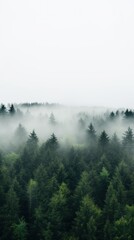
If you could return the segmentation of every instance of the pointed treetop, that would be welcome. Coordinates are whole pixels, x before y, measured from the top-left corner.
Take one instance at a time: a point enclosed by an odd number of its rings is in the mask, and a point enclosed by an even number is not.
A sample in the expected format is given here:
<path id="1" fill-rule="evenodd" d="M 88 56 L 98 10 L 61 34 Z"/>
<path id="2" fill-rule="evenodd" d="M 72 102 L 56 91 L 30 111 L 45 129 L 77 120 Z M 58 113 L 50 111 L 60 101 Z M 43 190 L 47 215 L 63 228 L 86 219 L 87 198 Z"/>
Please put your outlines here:
<path id="1" fill-rule="evenodd" d="M 123 141 L 124 142 L 122 142 L 124 146 L 131 146 L 133 143 L 133 139 L 134 141 L 133 136 L 133 131 L 129 126 L 127 130 L 124 134 Z"/>
<path id="2" fill-rule="evenodd" d="M 99 139 L 100 144 L 103 146 L 107 145 L 109 141 L 109 138 L 106 132 L 104 131 L 106 130 L 102 131 L 102 132 Z"/>
<path id="3" fill-rule="evenodd" d="M 0 113 L 0 114 L 5 115 L 7 113 L 6 108 L 4 104 L 1 104 Z"/>
<path id="4" fill-rule="evenodd" d="M 113 111 L 110 113 L 110 118 L 111 120 L 114 119 L 115 115 Z"/>
<path id="5" fill-rule="evenodd" d="M 16 112 L 13 104 L 12 103 L 9 109 L 9 113 L 12 115 L 16 114 L 14 113 Z"/>
<path id="6" fill-rule="evenodd" d="M 53 113 L 51 113 L 49 120 L 49 122 L 51 125 L 55 125 L 56 123 L 55 117 Z"/>
<path id="7" fill-rule="evenodd" d="M 125 118 L 132 118 L 134 116 L 134 112 L 131 110 L 129 110 L 127 109 L 124 114 L 125 114 Z"/>
<path id="8" fill-rule="evenodd" d="M 47 140 L 46 144 L 47 146 L 56 148 L 58 146 L 58 142 L 57 138 L 54 133 L 53 133 L 49 139 Z"/>
<path id="9" fill-rule="evenodd" d="M 20 124 L 19 125 L 16 130 L 15 133 L 15 137 L 16 141 L 21 143 L 26 141 L 27 137 L 27 133 L 24 127 Z"/>
<path id="10" fill-rule="evenodd" d="M 94 133 L 96 132 L 93 125 L 92 124 L 91 122 L 90 125 L 88 127 L 88 132 L 92 134 L 96 134 Z"/>
<path id="11" fill-rule="evenodd" d="M 36 143 L 37 145 L 38 141 L 38 138 L 34 130 L 30 133 L 28 141 L 28 143 Z"/>
<path id="12" fill-rule="evenodd" d="M 95 140 L 96 138 L 96 132 L 93 125 L 92 124 L 91 122 L 89 126 L 88 125 L 87 134 L 89 139 L 90 137 L 90 140 Z"/>

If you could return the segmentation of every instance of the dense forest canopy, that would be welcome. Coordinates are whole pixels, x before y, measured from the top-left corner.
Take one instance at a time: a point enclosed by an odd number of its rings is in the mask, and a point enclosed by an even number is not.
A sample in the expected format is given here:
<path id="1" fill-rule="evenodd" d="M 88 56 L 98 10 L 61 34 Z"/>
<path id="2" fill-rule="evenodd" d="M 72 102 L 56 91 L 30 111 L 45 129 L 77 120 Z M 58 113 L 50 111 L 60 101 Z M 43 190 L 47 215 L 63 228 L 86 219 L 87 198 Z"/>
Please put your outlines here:
<path id="1" fill-rule="evenodd" d="M 134 128 L 134 111 L 130 109 L 114 109 L 79 107 L 68 107 L 57 104 L 22 103 L 24 104 L 1 104 L 0 109 L 0 240 L 25 240 L 29 239 L 44 240 L 122 240 L 134 240 L 134 136 L 133 132 Z"/>

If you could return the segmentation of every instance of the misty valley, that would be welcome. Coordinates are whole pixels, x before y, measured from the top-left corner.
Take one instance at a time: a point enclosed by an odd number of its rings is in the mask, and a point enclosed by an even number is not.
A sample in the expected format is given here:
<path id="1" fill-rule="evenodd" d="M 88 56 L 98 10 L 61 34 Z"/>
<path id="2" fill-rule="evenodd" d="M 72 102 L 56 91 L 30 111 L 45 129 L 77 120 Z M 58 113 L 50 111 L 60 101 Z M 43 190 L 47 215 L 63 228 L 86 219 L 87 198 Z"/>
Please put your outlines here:
<path id="1" fill-rule="evenodd" d="M 40 103 L 23 103 L 21 104 L 1 104 L 0 109 L 0 240 L 7 240 L 109 240 L 134 240 L 134 111 L 130 109 L 109 109 L 101 107 L 90 107 L 66 106 L 58 104 Z"/>

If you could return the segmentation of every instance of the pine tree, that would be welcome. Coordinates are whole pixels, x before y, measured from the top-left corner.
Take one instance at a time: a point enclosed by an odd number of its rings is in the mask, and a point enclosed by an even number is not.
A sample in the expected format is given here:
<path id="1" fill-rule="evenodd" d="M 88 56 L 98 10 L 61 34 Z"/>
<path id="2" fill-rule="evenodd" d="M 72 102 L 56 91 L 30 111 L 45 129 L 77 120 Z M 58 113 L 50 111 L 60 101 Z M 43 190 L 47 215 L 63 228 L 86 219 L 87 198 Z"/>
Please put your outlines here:
<path id="1" fill-rule="evenodd" d="M 53 113 L 52 112 L 49 119 L 49 123 L 53 126 L 57 124 L 56 123 L 55 117 Z"/>
<path id="2" fill-rule="evenodd" d="M 78 128 L 81 130 L 85 129 L 85 122 L 81 117 L 78 122 Z"/>
<path id="3" fill-rule="evenodd" d="M 34 131 L 30 133 L 28 141 L 27 140 L 28 145 L 33 147 L 37 146 L 38 140 L 38 138 L 34 130 L 32 130 Z"/>
<path id="4" fill-rule="evenodd" d="M 110 118 L 112 121 L 115 117 L 115 115 L 113 111 L 110 113 Z"/>
<path id="5" fill-rule="evenodd" d="M 124 134 L 123 140 L 122 143 L 125 148 L 130 151 L 132 150 L 133 144 L 134 144 L 133 133 L 132 129 L 129 127 L 128 129 Z"/>
<path id="6" fill-rule="evenodd" d="M 0 114 L 1 116 L 5 116 L 7 113 L 6 108 L 4 104 L 2 104 L 0 110 Z"/>
<path id="7" fill-rule="evenodd" d="M 116 219 L 118 218 L 119 204 L 117 197 L 116 198 L 116 193 L 113 186 L 112 182 L 111 182 L 108 188 L 106 196 L 105 204 L 103 212 L 104 217 L 105 221 L 104 230 L 104 238 L 105 240 L 110 239 L 108 240 L 113 240 L 114 232 L 114 226 L 113 226 Z"/>
<path id="8" fill-rule="evenodd" d="M 53 195 L 50 201 L 49 207 L 48 220 L 48 224 L 46 232 L 45 230 L 45 235 L 46 239 L 56 239 L 54 240 L 64 239 L 64 234 L 65 236 L 68 231 L 69 219 L 69 201 L 68 203 L 69 197 L 69 190 L 66 184 L 64 183 L 62 183 L 59 188 L 58 192 Z"/>
<path id="9" fill-rule="evenodd" d="M 88 126 L 87 133 L 87 137 L 90 143 L 91 144 L 95 144 L 96 140 L 96 132 L 92 124 L 92 123 Z"/>
<path id="10" fill-rule="evenodd" d="M 56 150 L 58 146 L 58 142 L 57 138 L 54 133 L 53 133 L 47 141 L 46 144 L 47 147 L 52 149 L 55 150 Z"/>
<path id="11" fill-rule="evenodd" d="M 132 206 L 127 205 L 125 209 L 125 213 L 124 216 L 117 220 L 114 225 L 115 232 L 115 236 L 113 240 L 124 240 L 128 239 L 129 240 L 133 240 L 134 238 L 134 230 L 133 232 L 134 226 L 134 205 Z"/>
<path id="12" fill-rule="evenodd" d="M 107 145 L 109 142 L 109 138 L 106 132 L 104 131 L 103 130 L 100 136 L 99 141 L 99 142 L 102 147 L 108 146 Z"/>
<path id="13" fill-rule="evenodd" d="M 81 202 L 80 207 L 76 214 L 75 223 L 75 231 L 76 237 L 80 240 L 89 240 L 89 239 L 93 240 L 97 240 L 97 229 L 99 220 L 101 213 L 100 209 L 97 207 L 88 195 L 87 195 L 85 196 L 84 196 Z"/>
<path id="14" fill-rule="evenodd" d="M 12 115 L 14 115 L 16 112 L 13 104 L 12 103 L 9 109 L 9 113 Z"/>
<path id="15" fill-rule="evenodd" d="M 26 221 L 22 218 L 20 219 L 19 219 L 18 223 L 16 223 L 12 225 L 13 231 L 13 239 L 16 240 L 26 240 L 27 238 L 28 233 Z"/>
<path id="16" fill-rule="evenodd" d="M 19 125 L 15 132 L 14 136 L 14 140 L 16 144 L 20 146 L 26 142 L 27 138 L 27 133 L 24 127 L 20 124 Z"/>

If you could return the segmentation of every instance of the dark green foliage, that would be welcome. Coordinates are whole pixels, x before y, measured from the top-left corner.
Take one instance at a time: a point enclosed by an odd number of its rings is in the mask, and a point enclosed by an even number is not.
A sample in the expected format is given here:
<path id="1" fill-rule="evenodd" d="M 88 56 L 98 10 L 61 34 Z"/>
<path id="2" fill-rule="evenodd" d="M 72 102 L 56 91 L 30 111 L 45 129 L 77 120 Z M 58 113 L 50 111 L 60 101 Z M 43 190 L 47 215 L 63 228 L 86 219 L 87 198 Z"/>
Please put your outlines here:
<path id="1" fill-rule="evenodd" d="M 99 141 L 99 142 L 102 147 L 106 147 L 109 142 L 109 138 L 106 132 L 104 131 L 103 130 L 100 136 Z"/>
<path id="2" fill-rule="evenodd" d="M 127 109 L 124 114 L 125 114 L 125 118 L 128 119 L 130 119 L 134 117 L 134 112 L 131 110 L 129 110 Z"/>
<path id="3" fill-rule="evenodd" d="M 30 147 L 36 147 L 38 142 L 38 138 L 34 130 L 33 131 L 32 133 L 31 131 L 29 138 L 27 142 Z"/>
<path id="4" fill-rule="evenodd" d="M 79 144 L 61 144 L 61 137 L 58 131 L 59 137 L 53 133 L 45 142 L 40 142 L 35 131 L 31 132 L 28 138 L 24 127 L 20 124 L 11 139 L 15 146 L 12 145 L 10 149 L 1 151 L 0 156 L 0 240 L 7 240 L 86 240 L 134 240 L 134 168 L 133 145 L 133 132 L 130 127 L 124 134 L 123 139 L 119 139 L 117 134 L 108 135 L 104 129 L 107 120 L 111 124 L 115 123 L 118 117 L 122 117 L 126 125 L 127 120 L 123 117 L 133 114 L 126 110 L 126 112 L 110 113 L 110 120 L 108 112 L 106 120 L 99 118 L 96 120 L 88 119 L 87 115 L 79 115 L 80 120 L 76 127 L 79 140 Z M 3 104 L 0 109 L 0 121 L 6 122 L 7 118 L 13 123 L 17 113 L 12 105 L 9 113 Z M 99 138 L 91 122 L 86 132 L 86 125 L 93 120 L 97 129 L 97 121 L 101 126 L 101 133 Z M 55 120 L 53 115 L 51 115 L 51 132 L 56 132 Z M 25 106 L 34 108 L 38 104 L 27 105 Z M 8 117 L 11 115 L 15 117 Z"/>
<path id="5" fill-rule="evenodd" d="M 123 142 L 122 143 L 124 148 L 125 146 L 126 150 L 131 151 L 133 146 L 134 146 L 133 132 L 131 128 L 129 127 L 127 131 L 125 133 L 123 138 Z"/>
<path id="6" fill-rule="evenodd" d="M 66 184 L 64 183 L 62 183 L 59 187 L 59 189 L 52 197 L 49 204 L 48 211 L 48 221 L 47 228 L 45 232 L 46 239 L 54 239 L 52 240 L 64 239 L 64 237 L 69 229 L 68 230 L 69 220 L 70 220 L 69 217 L 70 214 L 69 209 L 69 197 L 70 193 L 68 188 Z"/>
<path id="7" fill-rule="evenodd" d="M 27 225 L 24 219 L 23 218 L 19 220 L 18 223 L 16 223 L 12 225 L 13 231 L 13 239 L 16 240 L 26 240 L 27 238 Z"/>
<path id="8" fill-rule="evenodd" d="M 76 235 L 78 239 L 83 240 L 87 240 L 89 239 L 93 240 L 97 240 L 97 229 L 101 212 L 100 210 L 94 203 L 88 195 L 87 195 L 85 196 L 84 196 L 80 204 L 80 208 L 79 209 L 76 213 L 75 223 Z"/>
<path id="9" fill-rule="evenodd" d="M 114 240 L 124 240 L 128 239 L 129 240 L 133 240 L 134 238 L 134 230 L 133 232 L 134 226 L 134 205 L 132 206 L 127 205 L 125 209 L 125 214 L 119 219 L 115 222 L 114 227 L 115 234 L 113 235 L 115 235 Z"/>
<path id="10" fill-rule="evenodd" d="M 53 149 L 57 149 L 58 145 L 58 141 L 54 133 L 53 133 L 49 139 L 47 140 L 46 145 L 47 147 Z"/>

